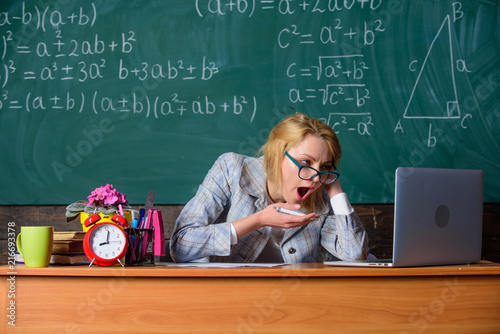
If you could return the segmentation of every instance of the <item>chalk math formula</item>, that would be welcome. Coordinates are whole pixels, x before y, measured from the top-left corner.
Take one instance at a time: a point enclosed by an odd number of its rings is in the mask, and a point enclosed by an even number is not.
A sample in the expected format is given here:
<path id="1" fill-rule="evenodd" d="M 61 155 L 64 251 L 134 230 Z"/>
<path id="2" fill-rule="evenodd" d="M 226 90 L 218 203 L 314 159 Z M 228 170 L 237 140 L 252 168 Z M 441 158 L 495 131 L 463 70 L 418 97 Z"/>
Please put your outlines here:
<path id="1" fill-rule="evenodd" d="M 98 1 L 73 5 L 43 4 L 30 1 L 18 2 L 0 12 L 0 52 L 2 64 L 0 71 L 0 110 L 7 112 L 57 112 L 88 114 L 130 113 L 148 119 L 225 114 L 241 117 L 252 123 L 258 115 L 284 108 L 308 112 L 329 124 L 337 133 L 348 132 L 361 136 L 371 136 L 381 122 L 389 122 L 394 133 L 403 133 L 411 120 L 456 118 L 464 129 L 473 117 L 471 113 L 460 113 L 459 91 L 455 83 L 455 72 L 470 72 L 465 59 L 455 59 L 452 43 L 437 37 L 450 35 L 452 23 L 460 19 L 461 3 L 453 3 L 434 39 L 421 46 L 429 52 L 421 56 L 412 56 L 398 69 L 384 69 L 378 48 L 387 50 L 389 59 L 395 51 L 388 48 L 387 29 L 398 29 L 393 23 L 403 10 L 403 4 L 396 1 L 372 0 L 324 0 L 306 1 L 278 0 L 196 0 L 181 9 L 163 5 L 167 11 L 157 16 L 134 20 L 130 11 L 122 18 L 116 18 L 105 3 Z M 432 60 L 429 56 L 440 44 L 447 43 L 451 72 L 448 86 L 454 88 L 450 95 L 444 91 L 445 116 L 419 115 L 418 98 L 425 99 L 417 88 L 424 86 L 424 91 L 441 90 L 422 83 Z M 389 112 L 398 114 L 395 119 L 384 119 L 384 113 L 374 101 L 399 92 L 379 89 L 390 78 L 383 75 L 391 70 L 414 83 L 412 94 L 401 94 L 403 101 Z M 243 22 L 254 35 L 232 27 L 232 21 Z M 428 143 L 432 143 L 434 125 L 429 122 Z M 188 48 L 179 51 L 181 40 Z M 260 19 L 270 24 L 258 27 Z M 265 35 L 266 41 L 258 40 Z"/>

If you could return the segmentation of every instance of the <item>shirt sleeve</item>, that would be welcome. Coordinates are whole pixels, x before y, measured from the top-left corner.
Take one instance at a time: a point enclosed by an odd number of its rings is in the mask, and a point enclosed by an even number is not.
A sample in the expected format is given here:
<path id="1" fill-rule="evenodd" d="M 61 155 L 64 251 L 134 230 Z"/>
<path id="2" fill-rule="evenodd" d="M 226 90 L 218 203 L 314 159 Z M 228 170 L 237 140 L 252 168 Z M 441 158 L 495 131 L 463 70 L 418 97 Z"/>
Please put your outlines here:
<path id="1" fill-rule="evenodd" d="M 222 155 L 214 164 L 207 174 L 203 182 L 200 186 L 196 194 L 185 206 L 177 219 L 170 241 L 170 253 L 175 262 L 208 261 L 210 256 L 229 256 L 231 248 L 231 223 L 227 222 L 215 223 L 224 211 L 229 202 L 230 186 L 227 179 L 228 171 L 231 167 L 229 157 Z"/>
<path id="2" fill-rule="evenodd" d="M 368 237 L 365 229 L 359 218 L 349 201 L 345 193 L 340 193 L 330 199 L 334 215 L 326 217 L 321 234 L 321 243 L 331 254 L 341 260 L 354 260 L 365 259 L 368 254 Z"/>
<path id="3" fill-rule="evenodd" d="M 330 199 L 331 205 L 333 209 L 335 214 L 343 215 L 347 215 L 352 213 L 355 211 L 354 210 L 349 201 L 346 193 L 343 192 L 336 195 Z"/>
<path id="4" fill-rule="evenodd" d="M 232 223 L 230 224 L 231 230 L 231 245 L 236 245 L 238 241 L 237 234 L 236 230 L 233 224 Z"/>

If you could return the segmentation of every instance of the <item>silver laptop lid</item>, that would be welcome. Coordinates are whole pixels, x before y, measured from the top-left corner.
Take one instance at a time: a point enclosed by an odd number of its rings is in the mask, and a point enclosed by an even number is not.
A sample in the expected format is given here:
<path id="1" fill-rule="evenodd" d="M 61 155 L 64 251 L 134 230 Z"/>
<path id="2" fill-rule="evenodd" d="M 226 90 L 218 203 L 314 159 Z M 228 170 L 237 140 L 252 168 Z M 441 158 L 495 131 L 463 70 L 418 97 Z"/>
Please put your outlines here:
<path id="1" fill-rule="evenodd" d="M 483 195 L 483 171 L 477 170 L 414 168 L 399 167 L 396 171 L 395 207 L 394 226 L 393 261 L 395 266 L 408 266 L 458 264 L 478 262 L 481 258 Z"/>

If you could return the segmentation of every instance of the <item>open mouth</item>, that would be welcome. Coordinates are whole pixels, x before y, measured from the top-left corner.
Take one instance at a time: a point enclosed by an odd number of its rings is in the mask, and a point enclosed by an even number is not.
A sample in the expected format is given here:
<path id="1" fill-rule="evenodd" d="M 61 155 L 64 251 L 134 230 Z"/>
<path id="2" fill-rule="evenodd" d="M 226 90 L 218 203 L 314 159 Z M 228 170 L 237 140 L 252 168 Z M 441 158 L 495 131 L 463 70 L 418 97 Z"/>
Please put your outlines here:
<path id="1" fill-rule="evenodd" d="M 299 187 L 297 190 L 297 197 L 299 201 L 304 201 L 307 197 L 312 191 L 312 188 L 308 187 Z"/>

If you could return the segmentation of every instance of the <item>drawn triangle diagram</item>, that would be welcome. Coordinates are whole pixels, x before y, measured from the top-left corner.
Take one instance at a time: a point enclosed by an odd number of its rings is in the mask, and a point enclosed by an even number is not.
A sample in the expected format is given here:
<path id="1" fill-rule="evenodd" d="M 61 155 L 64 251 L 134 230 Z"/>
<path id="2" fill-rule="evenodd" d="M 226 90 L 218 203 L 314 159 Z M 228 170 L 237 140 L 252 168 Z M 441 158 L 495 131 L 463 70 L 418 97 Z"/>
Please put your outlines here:
<path id="1" fill-rule="evenodd" d="M 453 119 L 460 118 L 460 108 L 458 102 L 454 70 L 453 49 L 452 45 L 450 15 L 447 15 L 439 29 L 431 44 L 423 62 L 404 113 L 404 118 L 409 119 Z"/>

